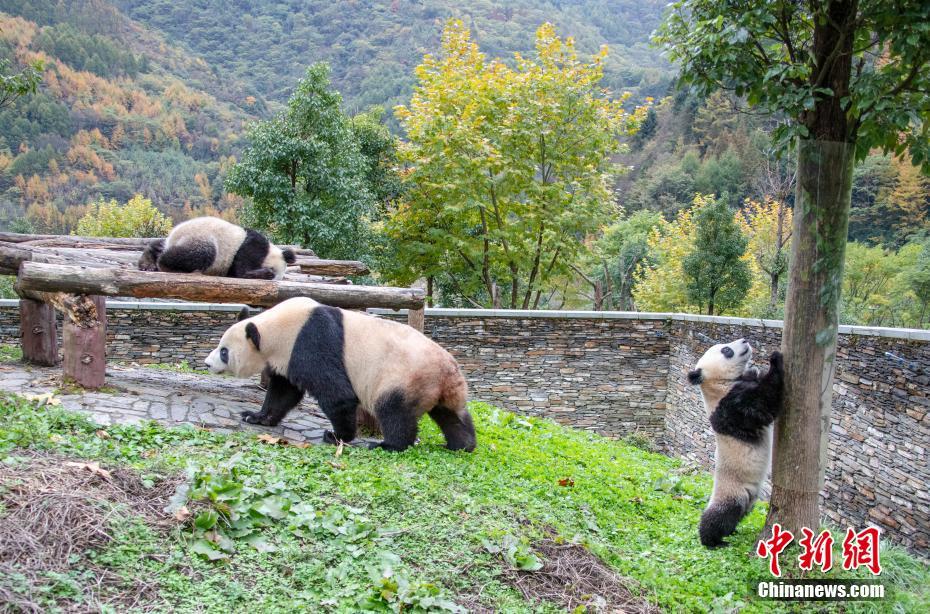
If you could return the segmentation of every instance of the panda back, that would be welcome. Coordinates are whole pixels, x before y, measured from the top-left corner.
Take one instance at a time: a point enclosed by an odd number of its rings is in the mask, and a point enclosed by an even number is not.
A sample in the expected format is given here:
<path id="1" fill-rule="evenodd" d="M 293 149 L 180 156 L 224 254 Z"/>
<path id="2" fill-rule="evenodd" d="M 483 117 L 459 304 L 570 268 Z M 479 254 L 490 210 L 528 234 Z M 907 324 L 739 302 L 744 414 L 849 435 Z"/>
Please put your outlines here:
<path id="1" fill-rule="evenodd" d="M 215 257 L 211 266 L 203 272 L 208 275 L 219 276 L 226 275 L 240 246 L 246 238 L 246 233 L 245 229 L 219 218 L 211 217 L 201 217 L 184 222 L 173 229 L 166 240 L 166 249 L 173 247 L 196 250 L 199 246 L 207 245 L 211 246 L 215 252 Z"/>

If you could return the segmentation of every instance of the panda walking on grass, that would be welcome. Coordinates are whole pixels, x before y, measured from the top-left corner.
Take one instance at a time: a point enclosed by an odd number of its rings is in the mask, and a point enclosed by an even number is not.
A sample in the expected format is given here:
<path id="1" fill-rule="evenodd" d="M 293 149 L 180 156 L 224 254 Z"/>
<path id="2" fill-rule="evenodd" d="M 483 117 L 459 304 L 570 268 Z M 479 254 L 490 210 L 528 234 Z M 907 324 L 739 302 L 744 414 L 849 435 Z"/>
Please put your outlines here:
<path id="1" fill-rule="evenodd" d="M 728 344 L 717 344 L 708 349 L 687 376 L 691 384 L 700 385 L 703 399 L 716 440 L 714 487 L 710 501 L 701 518 L 699 532 L 701 543 L 707 547 L 718 547 L 724 543 L 723 538 L 733 533 L 740 520 L 752 509 L 770 467 L 772 447 L 773 425 L 781 410 L 783 393 L 783 359 L 780 351 L 771 353 L 769 372 L 760 377 L 758 369 L 751 367 L 752 347 L 744 338 Z"/>
<path id="2" fill-rule="evenodd" d="M 457 362 L 447 351 L 418 331 L 408 325 L 358 312 L 322 305 L 309 298 L 291 298 L 255 316 L 236 323 L 225 332 L 218 346 L 205 360 L 214 373 L 228 372 L 237 377 L 248 377 L 267 369 L 271 375 L 263 406 L 259 412 L 243 412 L 243 421 L 274 427 L 308 393 L 316 399 L 334 428 L 323 436 L 325 442 L 351 441 L 356 437 L 357 411 L 366 411 L 376 418 L 385 440 L 376 446 L 389 451 L 402 451 L 416 441 L 419 417 L 427 413 L 442 431 L 449 449 L 472 451 L 476 444 L 475 428 L 466 406 L 468 388 Z"/>

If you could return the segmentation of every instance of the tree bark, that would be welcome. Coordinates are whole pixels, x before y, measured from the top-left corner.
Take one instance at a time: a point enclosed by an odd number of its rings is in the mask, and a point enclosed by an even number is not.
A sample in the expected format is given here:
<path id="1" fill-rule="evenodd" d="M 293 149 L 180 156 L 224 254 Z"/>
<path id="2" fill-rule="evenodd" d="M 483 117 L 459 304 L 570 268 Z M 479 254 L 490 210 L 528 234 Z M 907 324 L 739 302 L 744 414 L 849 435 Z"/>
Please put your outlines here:
<path id="1" fill-rule="evenodd" d="M 29 299 L 20 299 L 20 326 L 21 344 L 24 362 L 46 366 L 52 366 L 58 363 L 58 354 L 56 312 L 53 307 L 46 303 Z"/>
<path id="2" fill-rule="evenodd" d="M 785 359 L 785 392 L 783 413 L 776 426 L 772 481 L 773 487 L 767 527 L 776 522 L 795 533 L 804 527 L 816 530 L 820 525 L 819 500 L 826 466 L 838 324 L 838 300 L 840 295 L 846 242 L 854 157 L 853 146 L 843 143 L 809 141 L 800 143 L 798 155 L 799 172 L 794 221 L 794 227 L 782 348 Z"/>
<path id="3" fill-rule="evenodd" d="M 423 308 L 424 292 L 420 289 L 352 285 L 344 286 L 327 284 L 239 279 L 187 274 L 148 272 L 125 269 L 97 269 L 74 266 L 26 262 L 21 267 L 16 288 L 20 294 L 37 291 L 144 298 L 171 298 L 203 302 L 243 303 L 255 306 L 272 306 L 289 298 L 301 296 L 309 297 L 325 304 L 345 308 L 361 308 L 376 307 L 396 309 L 409 308 Z"/>

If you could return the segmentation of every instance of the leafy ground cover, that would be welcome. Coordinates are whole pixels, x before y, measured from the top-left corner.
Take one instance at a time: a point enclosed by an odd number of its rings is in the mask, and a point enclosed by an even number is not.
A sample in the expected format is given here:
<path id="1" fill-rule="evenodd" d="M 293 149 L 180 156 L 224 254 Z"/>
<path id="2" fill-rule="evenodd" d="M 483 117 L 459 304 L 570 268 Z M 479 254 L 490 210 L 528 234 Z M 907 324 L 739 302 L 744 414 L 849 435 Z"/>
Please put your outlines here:
<path id="1" fill-rule="evenodd" d="M 697 544 L 696 525 L 711 484 L 709 476 L 662 455 L 541 420 L 520 417 L 480 403 L 472 405 L 481 444 L 474 454 L 448 452 L 430 421 L 421 423 L 421 443 L 400 455 L 352 447 L 301 447 L 246 431 L 226 436 L 194 428 L 166 428 L 157 424 L 102 429 L 79 416 L 39 402 L 5 396 L 0 407 L 0 524 L 36 522 L 47 529 L 49 511 L 24 495 L 23 481 L 61 487 L 89 494 L 104 534 L 71 546 L 64 566 L 35 571 L 10 563 L 7 545 L 0 543 L 0 602 L 30 604 L 38 608 L 199 611 L 457 611 L 550 612 L 602 606 L 640 611 L 773 611 L 776 604 L 752 599 L 753 582 L 767 577 L 765 562 L 750 555 L 765 517 L 760 505 L 741 526 L 728 548 L 709 552 Z M 893 594 L 883 603 L 846 603 L 844 612 L 930 611 L 930 572 L 925 564 L 886 544 L 882 551 L 885 584 Z M 98 482 L 75 484 L 71 471 Z M 32 501 L 32 514 L 23 514 L 24 501 Z M 579 588 L 580 578 L 595 582 Z"/>

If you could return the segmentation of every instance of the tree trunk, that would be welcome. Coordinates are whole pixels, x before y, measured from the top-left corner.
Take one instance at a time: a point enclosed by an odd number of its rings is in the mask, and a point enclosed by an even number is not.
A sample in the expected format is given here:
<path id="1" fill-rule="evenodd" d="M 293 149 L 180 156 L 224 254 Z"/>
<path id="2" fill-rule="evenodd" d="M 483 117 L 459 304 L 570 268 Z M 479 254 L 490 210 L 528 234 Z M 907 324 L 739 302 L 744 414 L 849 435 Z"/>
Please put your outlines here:
<path id="1" fill-rule="evenodd" d="M 838 320 L 838 302 L 841 288 L 851 194 L 854 147 L 845 143 L 807 141 L 800 144 L 798 155 L 799 168 L 791 258 L 782 347 L 785 358 L 785 392 L 783 413 L 776 426 L 772 481 L 773 487 L 767 528 L 776 522 L 796 533 L 804 526 L 816 530 L 820 525 L 819 498 L 826 467 Z"/>
<path id="2" fill-rule="evenodd" d="M 431 308 L 434 306 L 433 290 L 434 288 L 434 276 L 428 276 L 427 279 L 427 297 L 426 295 L 427 306 Z"/>
<path id="3" fill-rule="evenodd" d="M 811 137 L 798 142 L 798 170 L 789 277 L 782 344 L 785 361 L 785 392 L 783 413 L 776 424 L 772 477 L 773 488 L 765 535 L 776 522 L 797 535 L 803 526 L 815 530 L 820 526 L 819 497 L 826 468 L 838 321 L 838 303 L 841 291 L 851 195 L 855 130 L 841 103 L 849 94 L 852 52 L 858 0 L 835 0 L 826 7 L 826 18 L 814 21 L 812 86 L 831 89 L 832 95 L 819 95 L 813 108 L 801 118 Z"/>
<path id="4" fill-rule="evenodd" d="M 776 273 L 770 273 L 770 313 L 774 314 L 777 308 L 778 292 L 779 279 L 780 275 Z"/>

